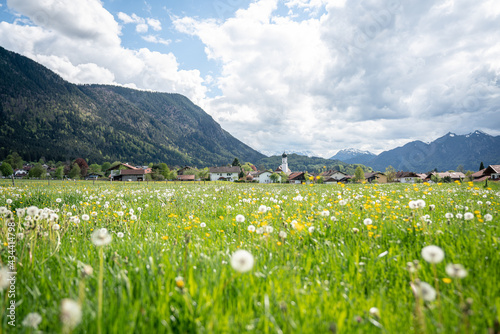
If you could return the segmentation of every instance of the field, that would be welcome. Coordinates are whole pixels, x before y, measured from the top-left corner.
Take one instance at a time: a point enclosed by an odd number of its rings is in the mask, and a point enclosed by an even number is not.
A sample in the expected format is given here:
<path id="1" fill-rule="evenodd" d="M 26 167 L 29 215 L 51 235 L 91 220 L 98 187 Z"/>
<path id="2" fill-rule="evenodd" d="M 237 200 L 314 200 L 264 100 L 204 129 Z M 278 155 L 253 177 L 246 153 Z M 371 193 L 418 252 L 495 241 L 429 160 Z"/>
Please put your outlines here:
<path id="1" fill-rule="evenodd" d="M 467 333 L 487 333 L 498 325 L 500 317 L 500 191 L 497 185 L 456 184 L 328 185 L 271 185 L 218 183 L 194 184 L 80 182 L 17 182 L 15 187 L 4 181 L 0 185 L 2 232 L 0 283 L 2 333 L 30 333 L 39 330 L 45 333 Z M 10 264 L 17 270 L 16 281 L 7 281 Z M 15 299 L 15 328 L 9 308 Z M 9 261 L 15 251 L 16 261 Z"/>

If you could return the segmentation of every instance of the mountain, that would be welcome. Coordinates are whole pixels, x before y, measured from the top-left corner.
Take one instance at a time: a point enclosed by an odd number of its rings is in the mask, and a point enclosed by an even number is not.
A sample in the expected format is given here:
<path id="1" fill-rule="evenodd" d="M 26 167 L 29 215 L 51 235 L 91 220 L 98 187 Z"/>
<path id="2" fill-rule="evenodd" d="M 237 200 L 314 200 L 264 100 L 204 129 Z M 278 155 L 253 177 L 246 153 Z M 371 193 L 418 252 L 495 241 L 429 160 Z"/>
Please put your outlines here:
<path id="1" fill-rule="evenodd" d="M 303 171 L 307 171 L 311 173 L 316 172 L 316 173 L 331 169 L 338 170 L 350 175 L 354 175 L 354 172 L 358 164 L 350 164 L 337 160 L 326 159 L 319 157 L 310 157 L 293 153 L 288 155 L 287 159 L 289 168 L 292 172 Z M 259 170 L 265 170 L 270 169 L 275 170 L 282 162 L 282 154 L 260 159 L 256 165 Z M 373 169 L 362 165 L 361 166 L 365 172 L 369 172 Z"/>
<path id="2" fill-rule="evenodd" d="M 93 163 L 118 160 L 134 163 L 165 162 L 171 165 L 211 166 L 230 163 L 236 156 L 242 161 L 257 161 L 265 156 L 246 145 L 229 134 L 204 111 L 183 95 L 142 91 L 115 86 L 101 85 L 77 85 L 64 81 L 61 77 L 34 61 L 0 47 L 0 159 L 14 150 L 26 160 L 35 161 L 42 157 L 48 160 L 63 161 L 83 157 Z"/>
<path id="3" fill-rule="evenodd" d="M 376 155 L 368 151 L 359 150 L 351 148 L 341 150 L 329 159 L 335 160 L 339 160 L 347 163 L 356 164 L 365 164 L 372 160 Z"/>
<path id="4" fill-rule="evenodd" d="M 387 151 L 381 153 L 367 164 L 375 170 L 384 171 L 387 166 L 391 165 L 397 170 L 401 170 L 419 172 L 427 172 L 436 169 L 440 171 L 454 170 L 461 164 L 465 170 L 477 171 L 482 160 L 485 166 L 492 164 L 496 164 L 500 163 L 500 136 L 492 136 L 478 130 L 466 135 L 457 135 L 453 133 L 449 133 L 441 137 L 430 143 L 425 143 L 421 141 L 414 141 L 400 147 Z"/>

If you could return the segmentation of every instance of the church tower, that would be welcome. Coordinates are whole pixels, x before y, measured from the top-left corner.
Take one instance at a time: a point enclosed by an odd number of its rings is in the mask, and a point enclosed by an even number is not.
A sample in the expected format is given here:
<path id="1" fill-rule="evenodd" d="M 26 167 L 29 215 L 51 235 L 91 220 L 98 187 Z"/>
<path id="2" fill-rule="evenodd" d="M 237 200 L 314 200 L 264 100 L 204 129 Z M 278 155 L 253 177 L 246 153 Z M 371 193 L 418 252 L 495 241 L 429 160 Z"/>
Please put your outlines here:
<path id="1" fill-rule="evenodd" d="M 287 154 L 284 152 L 282 155 L 282 166 L 281 164 L 282 170 L 285 174 L 289 172 L 287 160 Z"/>

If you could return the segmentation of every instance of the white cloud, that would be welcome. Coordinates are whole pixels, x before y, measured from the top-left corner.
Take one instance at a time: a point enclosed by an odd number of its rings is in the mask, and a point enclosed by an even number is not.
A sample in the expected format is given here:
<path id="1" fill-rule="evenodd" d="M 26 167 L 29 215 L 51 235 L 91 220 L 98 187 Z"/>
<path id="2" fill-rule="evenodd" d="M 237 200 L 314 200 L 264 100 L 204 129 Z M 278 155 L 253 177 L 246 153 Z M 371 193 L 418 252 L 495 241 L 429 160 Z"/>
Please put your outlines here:
<path id="1" fill-rule="evenodd" d="M 147 18 L 147 22 L 150 27 L 154 30 L 156 31 L 160 31 L 162 30 L 161 23 L 159 20 L 150 18 Z"/>
<path id="2" fill-rule="evenodd" d="M 198 37 L 204 43 L 207 57 L 222 63 L 222 74 L 214 79 L 223 95 L 204 101 L 204 106 L 224 127 L 243 141 L 260 150 L 278 152 L 284 149 L 312 151 L 319 155 L 330 156 L 338 150 L 352 146 L 377 152 L 414 139 L 430 140 L 450 131 L 466 133 L 477 128 L 499 135 L 500 119 L 491 120 L 500 102 L 500 32 L 497 28 L 500 22 L 500 11 L 491 0 L 480 5 L 465 0 L 413 1 L 354 0 L 350 1 L 290 0 L 284 4 L 295 10 L 316 10 L 323 5 L 323 15 L 299 21 L 293 16 L 277 15 L 278 0 L 260 0 L 223 22 L 185 17 L 174 19 L 174 26 L 178 31 Z"/>
<path id="3" fill-rule="evenodd" d="M 205 96 L 206 89 L 203 85 L 203 79 L 198 70 L 181 70 L 175 56 L 171 53 L 165 54 L 151 51 L 146 48 L 131 50 L 121 46 L 119 25 L 110 13 L 105 10 L 98 0 L 84 0 L 77 2 L 66 0 L 35 2 L 27 0 L 8 0 L 8 6 L 31 19 L 37 25 L 12 24 L 0 21 L 0 45 L 34 59 L 61 75 L 64 79 L 77 83 L 111 83 L 146 89 L 179 93 L 187 96 L 196 103 L 202 100 Z M 120 15 L 122 21 L 133 20 L 138 21 L 138 16 Z M 51 13 L 47 17 L 38 13 Z"/>
<path id="4" fill-rule="evenodd" d="M 123 12 L 118 12 L 118 18 L 125 24 L 136 24 L 136 31 L 139 33 L 146 33 L 150 26 L 154 31 L 158 31 L 162 30 L 161 23 L 159 20 L 152 18 L 144 18 L 140 17 L 134 13 L 131 16 Z"/>
<path id="5" fill-rule="evenodd" d="M 148 42 L 159 44 L 167 45 L 171 44 L 172 41 L 170 39 L 166 40 L 157 36 L 153 35 L 145 35 L 147 36 L 142 36 L 142 39 Z"/>

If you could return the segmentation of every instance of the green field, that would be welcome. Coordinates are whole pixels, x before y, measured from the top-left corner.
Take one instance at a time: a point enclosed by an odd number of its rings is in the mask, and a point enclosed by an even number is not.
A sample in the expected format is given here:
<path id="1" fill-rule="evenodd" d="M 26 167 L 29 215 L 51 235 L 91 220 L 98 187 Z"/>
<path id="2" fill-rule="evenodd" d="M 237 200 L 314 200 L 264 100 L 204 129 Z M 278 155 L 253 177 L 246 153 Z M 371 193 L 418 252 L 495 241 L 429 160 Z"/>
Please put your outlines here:
<path id="1" fill-rule="evenodd" d="M 5 180 L 0 185 L 0 210 L 2 225 L 0 286 L 2 333 L 35 333 L 33 326 L 45 333 L 397 333 L 488 333 L 500 318 L 500 191 L 497 185 L 456 184 L 326 185 L 270 185 L 218 183 L 196 184 L 77 182 L 18 181 L 15 188 Z M 10 285 L 4 284 L 10 254 L 15 249 L 15 298 L 9 298 Z M 421 249 L 434 244 L 444 251 L 444 260 L 434 264 L 424 260 Z M 243 257 L 243 263 L 231 261 L 234 251 L 247 250 L 255 260 Z M 8 306 L 15 299 L 15 327 L 11 327 Z M 462 264 L 468 274 L 459 270 L 452 272 L 448 264 Z M 415 200 L 424 200 L 425 206 L 411 209 Z"/>

